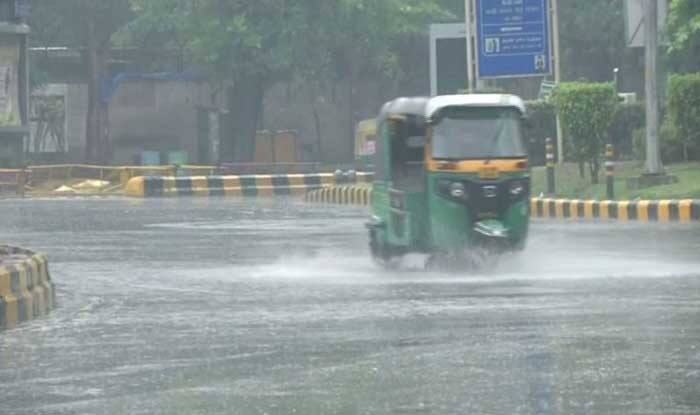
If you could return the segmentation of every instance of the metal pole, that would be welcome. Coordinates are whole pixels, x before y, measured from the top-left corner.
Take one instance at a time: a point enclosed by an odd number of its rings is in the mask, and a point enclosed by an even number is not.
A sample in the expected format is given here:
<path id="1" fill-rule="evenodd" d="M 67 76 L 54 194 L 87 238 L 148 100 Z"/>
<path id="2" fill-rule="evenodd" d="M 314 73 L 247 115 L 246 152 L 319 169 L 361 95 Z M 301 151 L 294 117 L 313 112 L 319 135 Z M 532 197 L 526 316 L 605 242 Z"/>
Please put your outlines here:
<path id="1" fill-rule="evenodd" d="M 658 135 L 659 123 L 658 90 L 657 76 L 658 66 L 658 4 L 657 0 L 646 0 L 645 3 L 645 73 L 646 81 L 645 89 L 646 95 L 646 120 L 647 124 L 646 151 L 646 174 L 659 175 L 663 173 L 663 167 L 660 155 L 659 139 Z"/>
<path id="2" fill-rule="evenodd" d="M 614 189 L 615 163 L 614 162 L 614 148 L 612 144 L 607 144 L 606 149 L 606 156 L 605 169 L 606 173 L 607 195 L 607 200 L 614 200 L 615 196 Z"/>
<path id="3" fill-rule="evenodd" d="M 553 141 L 551 138 L 546 138 L 546 162 L 547 184 L 547 191 L 549 195 L 553 195 L 556 193 L 555 182 L 555 155 Z"/>
<path id="4" fill-rule="evenodd" d="M 466 47 L 467 80 L 467 92 L 473 92 L 474 88 L 474 68 L 472 65 L 473 58 L 472 35 L 472 0 L 465 0 L 465 25 Z"/>
<path id="5" fill-rule="evenodd" d="M 552 18 L 552 38 L 554 57 L 554 70 L 555 84 L 559 84 L 561 81 L 561 70 L 560 47 L 559 20 L 558 0 L 551 0 Z M 564 157 L 563 128 L 559 114 L 556 118 L 557 138 L 557 161 L 560 165 L 564 163 Z"/>

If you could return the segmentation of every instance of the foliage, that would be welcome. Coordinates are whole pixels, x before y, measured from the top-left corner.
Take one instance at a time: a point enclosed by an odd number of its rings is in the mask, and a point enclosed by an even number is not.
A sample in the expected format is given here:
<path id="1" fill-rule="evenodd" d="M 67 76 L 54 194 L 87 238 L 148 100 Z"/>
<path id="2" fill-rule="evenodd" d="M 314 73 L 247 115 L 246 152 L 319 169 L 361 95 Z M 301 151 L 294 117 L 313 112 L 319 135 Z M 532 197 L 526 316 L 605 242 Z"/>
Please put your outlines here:
<path id="1" fill-rule="evenodd" d="M 547 137 L 551 138 L 556 141 L 557 132 L 556 129 L 556 110 L 554 104 L 548 101 L 526 101 L 527 121 L 524 133 L 525 139 L 527 140 L 530 163 L 535 166 L 540 166 L 545 164 L 546 160 L 545 147 Z"/>
<path id="2" fill-rule="evenodd" d="M 620 66 L 622 57 L 627 53 L 624 32 L 623 0 L 587 1 L 559 1 L 561 54 L 562 62 L 563 79 L 573 80 L 584 79 L 595 81 L 609 81 L 612 77 L 612 68 Z"/>
<path id="3" fill-rule="evenodd" d="M 35 45 L 46 46 L 67 46 L 78 47 L 87 45 L 87 25 L 91 22 L 95 24 L 97 37 L 96 42 L 104 46 L 108 46 L 113 36 L 132 16 L 128 0 L 63 0 L 59 1 L 51 0 L 32 0 L 32 12 L 29 23 L 32 28 L 32 40 Z"/>
<path id="4" fill-rule="evenodd" d="M 159 35 L 174 44 L 186 46 L 193 54 L 195 62 L 206 65 L 212 73 L 226 79 L 240 79 L 252 74 L 288 78 L 290 74 L 311 72 L 315 77 L 322 71 L 340 76 L 351 67 L 368 65 L 390 71 L 396 71 L 396 58 L 390 49 L 391 42 L 399 35 L 413 33 L 421 29 L 431 16 L 443 13 L 437 1 L 401 0 L 389 0 L 378 2 L 371 0 L 347 0 L 331 2 L 322 0 L 244 0 L 225 2 L 214 0 L 201 0 L 197 2 L 184 2 L 180 0 L 131 0 L 132 8 L 138 17 L 120 34 L 120 41 L 143 41 Z"/>
<path id="5" fill-rule="evenodd" d="M 239 116 L 242 108 L 263 108 L 262 102 L 266 88 L 278 81 L 302 80 L 310 90 L 310 96 L 319 85 L 345 82 L 347 99 L 352 110 L 353 82 L 363 77 L 395 79 L 405 76 L 395 45 L 409 36 L 426 31 L 428 21 L 437 16 L 447 15 L 440 6 L 439 0 L 341 0 L 337 1 L 317 0 L 200 0 L 196 2 L 177 0 L 130 0 L 136 17 L 119 35 L 119 41 L 141 43 L 154 39 L 169 39 L 170 44 L 187 50 L 194 64 L 207 70 L 211 79 L 220 84 L 230 81 L 234 84 L 228 95 L 231 116 L 240 118 L 231 121 L 235 134 L 231 134 L 233 153 L 238 142 L 253 140 L 259 114 L 255 111 Z M 250 145 L 245 145 L 245 152 L 249 153 Z M 224 153 L 230 152 L 224 144 Z"/>
<path id="6" fill-rule="evenodd" d="M 0 113 L 0 127 L 14 126 L 18 126 L 18 121 L 15 114 L 13 113 Z"/>
<path id="7" fill-rule="evenodd" d="M 638 154 L 638 146 L 635 140 L 635 131 L 645 126 L 645 108 L 643 103 L 635 103 L 631 104 L 620 104 L 615 108 L 614 115 L 608 133 L 609 140 L 615 147 L 617 159 L 628 159 L 635 158 Z M 553 103 L 545 101 L 528 101 L 526 104 L 528 116 L 528 121 L 525 130 L 525 136 L 528 141 L 529 153 L 532 165 L 536 166 L 545 164 L 545 139 L 549 137 L 556 139 L 556 108 Z M 642 151 L 642 159 L 645 157 Z"/>
<path id="8" fill-rule="evenodd" d="M 593 183 L 597 183 L 601 156 L 608 137 L 608 131 L 612 122 L 617 103 L 617 99 L 613 85 L 606 83 L 587 83 L 574 82 L 570 83 L 563 83 L 556 87 L 552 96 L 566 134 L 571 140 L 570 144 L 573 157 L 582 167 L 584 163 L 588 163 Z"/>
<path id="9" fill-rule="evenodd" d="M 671 75 L 669 82 L 667 116 L 669 122 L 674 128 L 673 134 L 676 140 L 681 143 L 683 150 L 683 158 L 687 161 L 692 151 L 700 146 L 700 73 L 695 74 L 679 75 Z"/>
<path id="10" fill-rule="evenodd" d="M 627 180 L 631 178 L 637 178 L 645 172 L 645 168 L 642 163 L 634 162 L 621 162 L 616 164 L 615 177 L 615 192 L 617 200 L 664 200 L 673 199 L 680 200 L 685 199 L 700 198 L 700 163 L 696 162 L 692 163 L 670 164 L 665 166 L 667 173 L 678 178 L 679 182 L 675 184 L 655 186 L 642 189 L 627 189 Z M 607 200 L 605 183 L 593 185 L 578 177 L 576 164 L 566 163 L 555 168 L 557 190 L 556 197 L 572 199 L 586 199 Z M 546 192 L 546 169 L 542 167 L 532 168 L 532 195 L 538 195 Z"/>
<path id="11" fill-rule="evenodd" d="M 670 42 L 669 53 L 673 64 L 676 70 L 683 71 L 695 71 L 700 70 L 700 61 L 696 58 L 700 52 L 700 3 L 696 0 L 672 0 L 669 9 L 669 13 L 667 21 L 667 31 Z"/>
<path id="12" fill-rule="evenodd" d="M 620 104 L 616 107 L 611 125 L 609 129 L 608 134 L 610 141 L 614 146 L 616 155 L 618 159 L 626 159 L 633 158 L 635 154 L 634 131 L 645 126 L 645 119 L 646 111 L 644 103 L 632 103 L 630 104 Z"/>

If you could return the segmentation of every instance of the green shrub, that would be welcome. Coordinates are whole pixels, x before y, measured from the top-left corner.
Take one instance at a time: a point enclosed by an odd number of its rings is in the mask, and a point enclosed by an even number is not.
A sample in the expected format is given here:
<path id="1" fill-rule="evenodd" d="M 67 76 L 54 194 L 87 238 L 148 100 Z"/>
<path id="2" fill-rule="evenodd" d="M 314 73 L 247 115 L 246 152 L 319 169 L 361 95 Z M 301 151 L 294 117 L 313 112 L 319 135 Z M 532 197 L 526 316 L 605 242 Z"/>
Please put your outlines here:
<path id="1" fill-rule="evenodd" d="M 660 128 L 659 133 L 661 156 L 664 163 L 674 163 L 684 161 L 684 152 L 683 143 L 678 138 L 678 134 L 673 124 L 666 118 Z M 634 155 L 636 159 L 642 161 L 646 159 L 646 130 L 644 127 L 635 130 L 633 134 L 634 148 Z"/>
<path id="2" fill-rule="evenodd" d="M 549 137 L 556 141 L 557 134 L 556 129 L 556 112 L 553 102 L 541 101 L 530 101 L 526 102 L 527 115 L 528 119 L 524 133 L 525 138 L 527 142 L 530 162 L 534 166 L 541 166 L 546 163 L 545 144 L 545 140 Z"/>
<path id="3" fill-rule="evenodd" d="M 667 111 L 667 120 L 673 127 L 673 132 L 675 140 L 679 143 L 682 149 L 682 158 L 686 161 L 693 156 L 697 156 L 698 149 L 700 148 L 700 73 L 694 74 L 672 75 L 669 81 Z"/>
<path id="4" fill-rule="evenodd" d="M 614 145 L 616 155 L 618 159 L 632 159 L 638 156 L 636 152 L 634 135 L 636 130 L 645 128 L 645 107 L 644 103 L 635 103 L 631 104 L 619 104 L 616 109 L 608 134 L 610 142 Z"/>
<path id="5" fill-rule="evenodd" d="M 601 163 L 601 159 L 618 102 L 614 87 L 609 83 L 594 83 L 573 82 L 559 84 L 554 91 L 552 97 L 563 126 L 566 136 L 569 140 L 568 145 L 572 158 L 579 163 L 582 173 L 584 164 L 588 164 L 592 182 L 598 183 Z"/>

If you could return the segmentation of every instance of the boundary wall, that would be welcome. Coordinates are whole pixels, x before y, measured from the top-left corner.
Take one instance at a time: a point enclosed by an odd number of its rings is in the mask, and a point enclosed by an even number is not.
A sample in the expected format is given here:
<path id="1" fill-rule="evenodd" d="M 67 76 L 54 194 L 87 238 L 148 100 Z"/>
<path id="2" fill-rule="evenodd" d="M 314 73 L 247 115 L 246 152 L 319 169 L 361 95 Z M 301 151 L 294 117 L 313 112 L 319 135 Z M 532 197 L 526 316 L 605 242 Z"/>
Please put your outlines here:
<path id="1" fill-rule="evenodd" d="M 45 255 L 35 253 L 24 249 L 6 246 L 0 246 L 0 305 L 0 330 L 14 328 L 20 323 L 28 321 L 46 314 L 55 307 L 55 287 L 51 280 L 48 268 L 48 261 Z"/>

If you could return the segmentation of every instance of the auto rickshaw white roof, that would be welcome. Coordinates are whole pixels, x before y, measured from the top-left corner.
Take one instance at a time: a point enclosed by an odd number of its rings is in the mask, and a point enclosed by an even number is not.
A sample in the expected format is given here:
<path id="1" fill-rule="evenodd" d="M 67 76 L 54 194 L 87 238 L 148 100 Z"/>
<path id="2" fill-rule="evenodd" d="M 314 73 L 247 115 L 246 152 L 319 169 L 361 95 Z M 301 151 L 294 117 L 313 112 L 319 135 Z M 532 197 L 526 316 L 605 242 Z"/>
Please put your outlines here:
<path id="1" fill-rule="evenodd" d="M 523 100 L 515 95 L 505 94 L 465 94 L 463 95 L 450 95 L 438 96 L 430 99 L 426 106 L 426 118 L 430 119 L 442 109 L 450 107 L 467 107 L 471 106 L 478 107 L 511 107 L 517 109 L 524 115 L 526 110 Z"/>

